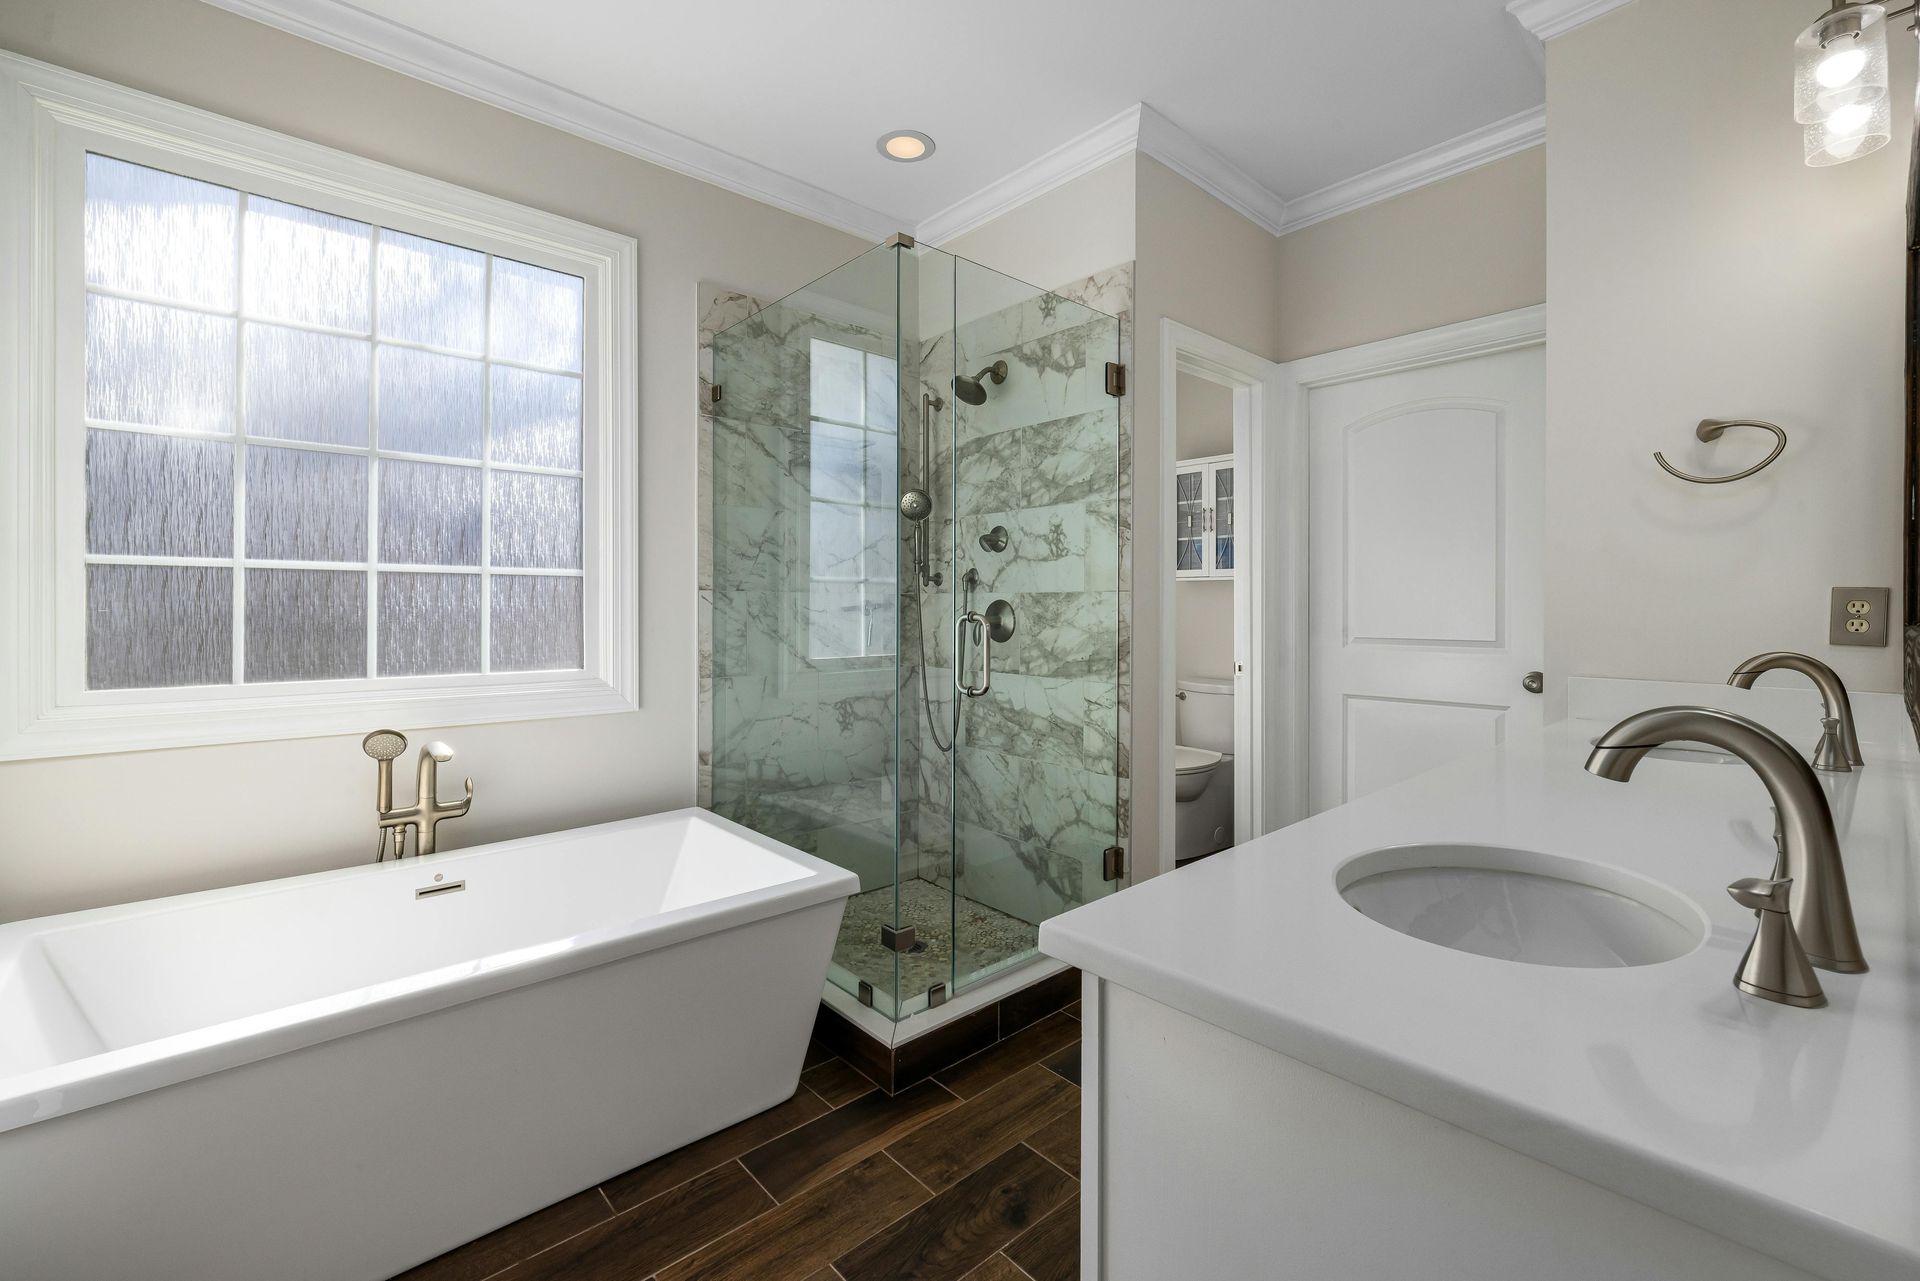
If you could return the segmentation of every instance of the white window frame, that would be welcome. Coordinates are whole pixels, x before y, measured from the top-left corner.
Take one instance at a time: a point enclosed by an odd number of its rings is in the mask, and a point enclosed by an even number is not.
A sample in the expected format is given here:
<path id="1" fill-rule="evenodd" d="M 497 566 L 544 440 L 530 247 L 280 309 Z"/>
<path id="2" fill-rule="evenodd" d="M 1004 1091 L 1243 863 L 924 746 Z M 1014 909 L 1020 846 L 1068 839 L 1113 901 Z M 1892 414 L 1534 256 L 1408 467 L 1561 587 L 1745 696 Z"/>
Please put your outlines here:
<path id="1" fill-rule="evenodd" d="M 638 706 L 636 241 L 623 236 L 0 51 L 0 285 L 0 358 L 11 373 L 12 395 L 0 392 L 0 576 L 0 760 L 250 741 L 351 732 L 385 724 L 409 728 L 622 712 Z M 85 156 L 88 151 L 575 275 L 584 281 L 582 404 L 584 669 L 573 671 L 366 678 L 248 685 L 94 691 L 86 688 L 83 200 Z"/>

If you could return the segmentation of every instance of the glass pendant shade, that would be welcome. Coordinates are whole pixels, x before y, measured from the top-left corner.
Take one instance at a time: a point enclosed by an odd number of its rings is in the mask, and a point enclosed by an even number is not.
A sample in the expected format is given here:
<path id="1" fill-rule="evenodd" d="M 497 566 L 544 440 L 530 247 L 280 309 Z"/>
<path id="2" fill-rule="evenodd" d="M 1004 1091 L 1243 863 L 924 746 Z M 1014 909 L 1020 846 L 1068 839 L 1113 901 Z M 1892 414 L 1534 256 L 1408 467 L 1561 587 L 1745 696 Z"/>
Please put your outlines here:
<path id="1" fill-rule="evenodd" d="M 1817 167 L 1843 163 L 1874 152 L 1887 144 L 1891 136 L 1889 99 L 1884 95 L 1870 102 L 1857 102 L 1836 108 L 1823 119 L 1805 127 L 1805 160 L 1808 165 Z"/>
<path id="2" fill-rule="evenodd" d="M 1860 4 L 1834 8 L 1800 34 L 1795 45 L 1795 120 L 1813 127 L 1821 124 L 1831 113 L 1854 105 L 1884 100 L 1888 93 L 1888 57 L 1884 5 Z"/>

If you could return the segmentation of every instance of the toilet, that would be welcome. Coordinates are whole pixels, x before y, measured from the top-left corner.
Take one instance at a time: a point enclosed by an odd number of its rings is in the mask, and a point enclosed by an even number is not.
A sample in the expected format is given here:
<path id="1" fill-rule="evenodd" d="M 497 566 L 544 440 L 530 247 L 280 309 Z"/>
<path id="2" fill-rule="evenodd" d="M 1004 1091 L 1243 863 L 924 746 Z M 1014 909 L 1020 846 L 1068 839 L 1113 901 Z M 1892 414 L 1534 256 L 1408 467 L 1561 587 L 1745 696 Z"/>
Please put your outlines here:
<path id="1" fill-rule="evenodd" d="M 1175 863 L 1224 849 L 1233 843 L 1234 803 L 1234 759 L 1231 752 L 1234 736 L 1233 679 L 1225 676 L 1182 676 L 1177 683 L 1174 762 L 1175 776 Z"/>

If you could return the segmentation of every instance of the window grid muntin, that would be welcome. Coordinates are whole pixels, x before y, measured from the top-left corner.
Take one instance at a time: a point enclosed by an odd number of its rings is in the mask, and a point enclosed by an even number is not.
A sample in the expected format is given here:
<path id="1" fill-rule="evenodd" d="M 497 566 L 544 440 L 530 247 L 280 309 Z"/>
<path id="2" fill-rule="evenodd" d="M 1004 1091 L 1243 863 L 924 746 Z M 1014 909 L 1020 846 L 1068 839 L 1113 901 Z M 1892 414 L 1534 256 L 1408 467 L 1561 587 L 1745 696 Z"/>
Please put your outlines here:
<path id="1" fill-rule="evenodd" d="M 493 252 L 442 239 L 447 245 L 484 256 L 480 352 L 380 336 L 379 254 L 383 225 L 348 215 L 330 215 L 368 226 L 368 330 L 250 315 L 246 278 L 247 213 L 256 193 L 230 186 L 237 196 L 234 226 L 234 308 L 226 309 L 96 284 L 83 278 L 83 297 L 100 296 L 235 320 L 233 415 L 228 432 L 111 421 L 82 414 L 82 429 L 152 434 L 233 444 L 233 556 L 225 558 L 82 553 L 83 566 L 106 564 L 232 568 L 232 687 L 245 688 L 246 573 L 248 569 L 295 569 L 365 574 L 368 601 L 366 670 L 357 679 L 388 681 L 412 679 L 379 675 L 379 584 L 382 573 L 445 573 L 477 575 L 481 582 L 479 671 L 464 675 L 493 675 L 491 637 L 492 580 L 495 575 L 584 578 L 594 542 L 585 526 L 589 507 L 585 466 L 587 317 L 581 317 L 578 371 L 493 356 Z M 246 556 L 246 450 L 251 445 L 367 458 L 366 558 L 361 561 L 306 561 Z M 246 346 L 249 327 L 258 325 L 355 339 L 368 342 L 368 404 L 365 447 L 260 435 L 247 430 Z M 379 445 L 379 364 L 381 347 L 403 348 L 474 361 L 480 365 L 483 390 L 482 452 L 479 460 L 381 449 Z M 442 566 L 384 562 L 379 559 L 379 467 L 382 459 L 479 468 L 481 475 L 481 565 Z M 492 473 L 497 470 L 577 479 L 581 482 L 580 566 L 571 568 L 530 567 L 494 568 L 491 562 Z M 582 468 L 562 468 L 494 461 L 493 372 L 496 365 L 580 381 Z M 587 668 L 588 600 L 582 584 L 582 668 L 513 672 L 516 676 Z M 100 151 L 88 151 L 110 161 L 170 173 L 174 171 Z M 258 199 L 329 214 L 313 205 L 259 195 Z M 586 280 L 566 271 L 526 264 L 580 281 L 584 296 Z M 174 175 L 211 186 L 223 184 L 178 173 Z M 190 687 L 137 686 L 132 691 Z"/>
<path id="2" fill-rule="evenodd" d="M 855 584 L 859 590 L 859 653 L 849 654 L 814 654 L 812 620 L 808 624 L 808 658 L 813 661 L 859 661 L 894 657 L 893 651 L 869 649 L 870 629 L 868 617 L 870 589 L 878 580 L 872 576 L 868 563 L 870 543 L 870 522 L 877 514 L 885 520 L 894 518 L 889 507 L 867 503 L 866 473 L 873 436 L 892 438 L 898 449 L 898 429 L 887 430 L 814 412 L 809 403 L 809 424 L 832 426 L 861 433 L 861 468 L 860 499 L 854 500 L 823 497 L 809 489 L 809 504 L 823 504 L 856 509 L 860 517 L 860 572 L 854 579 L 818 577 L 813 571 L 811 532 L 809 528 L 808 563 L 809 609 L 814 583 Z M 860 405 L 863 420 L 871 418 L 869 366 L 876 359 L 894 365 L 897 374 L 898 363 L 894 358 L 822 339 L 811 340 L 817 344 L 857 352 L 861 358 Z"/>

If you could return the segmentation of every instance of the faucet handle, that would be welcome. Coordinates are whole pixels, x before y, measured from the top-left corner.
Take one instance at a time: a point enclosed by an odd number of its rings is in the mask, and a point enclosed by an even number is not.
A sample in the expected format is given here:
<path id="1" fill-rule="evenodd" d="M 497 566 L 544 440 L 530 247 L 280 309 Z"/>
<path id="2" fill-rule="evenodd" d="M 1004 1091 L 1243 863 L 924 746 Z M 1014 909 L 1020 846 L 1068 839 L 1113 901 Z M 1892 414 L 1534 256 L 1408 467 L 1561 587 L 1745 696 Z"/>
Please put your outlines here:
<path id="1" fill-rule="evenodd" d="M 1836 717 L 1826 717 L 1822 719 L 1823 732 L 1812 758 L 1813 769 L 1831 773 L 1850 772 L 1852 767 L 1840 733 L 1840 720 Z"/>
<path id="2" fill-rule="evenodd" d="M 1767 878 L 1752 877 L 1735 880 L 1727 888 L 1728 894 L 1740 905 L 1756 911 L 1788 912 L 1792 882 L 1791 877 Z"/>
<path id="3" fill-rule="evenodd" d="M 1728 894 L 1738 903 L 1755 911 L 1759 924 L 1735 974 L 1734 985 L 1740 991 L 1775 1002 L 1801 1008 L 1819 1008 L 1828 1002 L 1801 944 L 1788 909 L 1792 878 L 1743 878 L 1727 886 Z"/>

